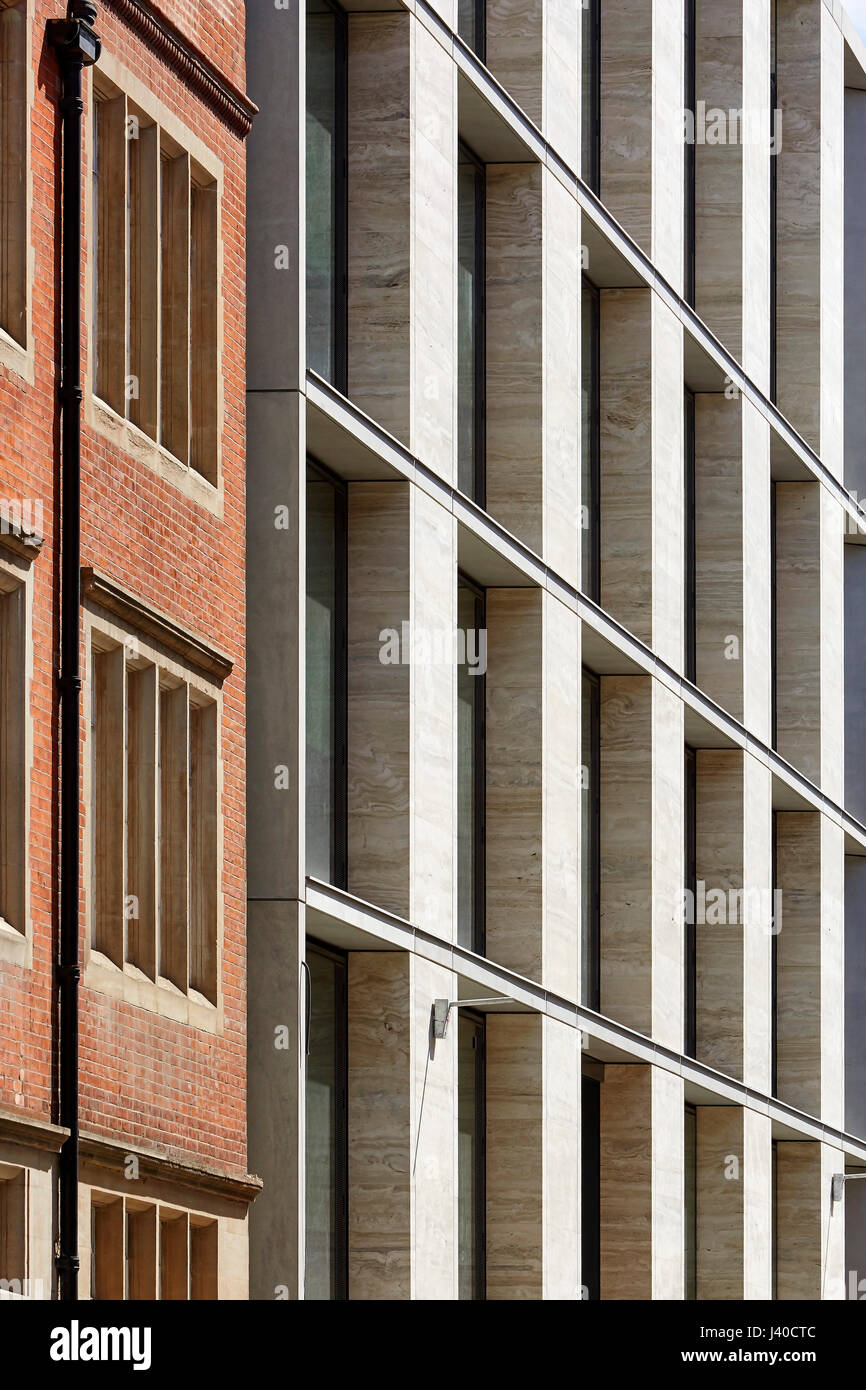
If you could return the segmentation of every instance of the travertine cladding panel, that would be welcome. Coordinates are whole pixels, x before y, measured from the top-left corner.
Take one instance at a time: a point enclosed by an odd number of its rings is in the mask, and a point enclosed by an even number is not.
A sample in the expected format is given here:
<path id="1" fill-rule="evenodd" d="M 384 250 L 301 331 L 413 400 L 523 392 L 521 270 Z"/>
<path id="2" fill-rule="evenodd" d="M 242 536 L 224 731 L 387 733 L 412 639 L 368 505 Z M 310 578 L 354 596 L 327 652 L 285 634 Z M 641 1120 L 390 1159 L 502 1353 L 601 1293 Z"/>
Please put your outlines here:
<path id="1" fill-rule="evenodd" d="M 684 489 L 683 457 L 684 443 L 683 360 L 683 333 L 680 321 L 657 295 L 652 295 L 652 555 L 652 645 L 655 652 L 673 667 L 679 666 L 683 649 L 683 608 L 684 546 L 683 515 Z"/>
<path id="2" fill-rule="evenodd" d="M 458 1034 L 456 1013 L 452 1014 L 445 1040 L 431 1039 L 431 1011 L 434 998 L 456 998 L 459 993 L 455 974 L 418 956 L 413 956 L 411 970 L 413 1023 L 412 1031 L 411 1094 L 408 1137 L 412 1159 L 413 1240 L 412 1245 L 412 1298 L 422 1300 L 449 1300 L 457 1297 L 457 1076 L 456 1041 Z"/>
<path id="3" fill-rule="evenodd" d="M 652 1017 L 651 934 L 653 891 L 653 833 L 652 682 L 648 677 L 611 677 L 601 679 L 601 1012 L 643 1033 L 651 1034 Z"/>
<path id="4" fill-rule="evenodd" d="M 542 716 L 543 607 L 541 591 L 490 589 L 487 593 L 488 646 L 486 756 L 487 778 L 486 805 L 486 929 L 488 957 L 521 974 L 540 981 L 543 973 L 543 721 Z"/>
<path id="5" fill-rule="evenodd" d="M 608 677 L 601 680 L 601 1011 L 633 1028 L 678 1049 L 682 1040 L 682 932 L 680 919 L 683 855 L 683 738 L 682 705 L 676 696 L 647 677 Z"/>
<path id="6" fill-rule="evenodd" d="M 543 436 L 543 552 L 545 560 L 568 582 L 579 588 L 580 501 L 579 496 L 580 458 L 579 377 L 580 338 L 579 321 L 580 254 L 579 247 L 579 211 L 576 203 L 553 173 L 544 169 L 542 176 L 544 221 L 543 272 L 544 300 Z"/>
<path id="7" fill-rule="evenodd" d="M 615 5 L 606 5 L 601 30 L 602 63 L 601 156 L 601 196 L 604 203 L 626 230 L 648 253 L 652 255 L 653 143 L 653 0 L 623 0 Z"/>
<path id="8" fill-rule="evenodd" d="M 452 937 L 453 903 L 456 876 L 454 799 L 456 782 L 454 749 L 457 669 L 454 663 L 437 656 L 437 640 L 441 638 L 440 649 L 456 628 L 456 526 L 452 514 L 432 500 L 424 490 L 414 488 L 411 499 L 412 544 L 411 623 L 415 639 L 430 639 L 429 658 L 423 654 L 425 643 L 416 640 L 417 655 L 410 667 L 411 713 L 411 920 L 447 939 Z"/>
<path id="9" fill-rule="evenodd" d="M 743 210 L 744 188 L 743 147 L 738 123 L 734 127 L 727 117 L 731 111 L 743 112 L 744 93 L 743 0 L 716 0 L 696 6 L 696 101 L 704 103 L 708 116 L 708 130 L 704 132 L 699 121 L 696 126 L 695 157 L 696 311 L 738 359 L 742 356 L 743 324 Z M 723 122 L 716 122 L 715 112 L 724 112 Z M 768 121 L 760 127 L 766 132 Z"/>
<path id="10" fill-rule="evenodd" d="M 845 1129 L 845 1021 L 843 1004 L 845 993 L 845 832 L 827 816 L 821 816 L 821 1116 L 826 1123 L 841 1129 Z"/>
<path id="11" fill-rule="evenodd" d="M 743 147 L 742 168 L 742 331 L 741 360 L 746 371 L 763 391 L 769 391 L 770 335 L 768 331 L 770 307 L 770 161 L 774 158 L 769 137 L 770 123 L 770 86 L 767 76 L 770 66 L 770 22 L 771 0 L 741 0 L 743 41 L 743 108 L 749 125 Z"/>
<path id="12" fill-rule="evenodd" d="M 606 1065 L 601 1090 L 601 1298 L 607 1300 L 681 1299 L 684 1289 L 682 1189 L 684 1177 L 684 1108 L 682 1079 L 660 1069 L 643 1065 Z"/>
<path id="13" fill-rule="evenodd" d="M 772 1230 L 771 1127 L 769 1117 L 736 1106 L 698 1106 L 697 1115 L 697 1300 L 771 1299 L 772 1295 Z"/>
<path id="14" fill-rule="evenodd" d="M 412 1062 L 411 960 L 408 953 L 351 952 L 349 956 L 348 980 L 349 1298 L 355 1300 L 409 1300 L 412 1289 L 411 1138 L 410 1134 Z"/>
<path id="15" fill-rule="evenodd" d="M 559 1300 L 576 1300 L 580 1298 L 580 1249 L 579 1204 L 581 1059 L 581 1036 L 578 1029 L 547 1016 L 543 1021 L 543 1096 L 544 1152 L 543 1175 L 543 1298 Z"/>
<path id="16" fill-rule="evenodd" d="M 821 511 L 821 485 L 815 482 L 776 482 L 776 719 L 778 752 L 818 785 L 821 780 Z"/>
<path id="17" fill-rule="evenodd" d="M 411 425 L 411 344 L 413 328 L 411 305 L 412 126 L 411 121 L 411 24 L 407 14 L 354 14 L 349 18 L 348 243 L 348 334 L 349 396 L 366 412 L 408 445 Z"/>
<path id="18" fill-rule="evenodd" d="M 605 5 L 602 29 L 601 195 L 605 204 L 634 239 L 651 255 L 662 273 L 672 284 L 681 284 L 683 260 L 682 209 L 683 181 L 683 44 L 682 11 L 677 0 L 621 0 L 616 5 Z"/>
<path id="19" fill-rule="evenodd" d="M 406 14 L 353 14 L 349 21 L 349 310 L 348 337 L 349 393 L 354 401 L 448 480 L 453 477 L 456 318 L 455 305 L 456 183 L 456 71 L 445 49 L 423 25 L 412 23 Z"/>
<path id="20" fill-rule="evenodd" d="M 772 720 L 772 653 L 771 630 L 772 595 L 770 489 L 770 432 L 768 422 L 748 400 L 742 399 L 743 504 L 743 540 L 744 578 L 742 602 L 743 624 L 742 661 L 743 709 L 742 720 L 748 730 L 766 743 L 771 742 Z"/>
<path id="21" fill-rule="evenodd" d="M 543 1297 L 543 1176 L 544 1172 L 543 1027 L 540 1015 L 487 1015 L 486 1040 L 487 1210 L 487 1300 L 535 1300 Z"/>
<path id="22" fill-rule="evenodd" d="M 777 939 L 777 1094 L 781 1100 L 811 1115 L 821 1115 L 821 835 L 820 816 L 816 813 L 779 813 L 776 818 L 777 886 L 782 895 L 782 929 Z"/>
<path id="23" fill-rule="evenodd" d="M 770 1031 L 771 885 L 771 781 L 767 768 L 739 750 L 697 750 L 697 864 L 698 896 L 696 907 L 697 1045 L 698 1058 L 715 1069 L 762 1089 L 769 1084 Z"/>
<path id="24" fill-rule="evenodd" d="M 544 114 L 542 109 L 545 8 L 545 0 L 486 0 L 486 61 L 488 68 L 535 124 L 541 128 Z"/>
<path id="25" fill-rule="evenodd" d="M 601 601 L 606 610 L 645 643 L 652 645 L 652 566 L 653 562 L 652 455 L 652 292 L 641 290 L 602 290 L 600 297 L 600 353 L 601 545 Z"/>
<path id="26" fill-rule="evenodd" d="M 546 987 L 569 999 L 578 999 L 580 913 L 578 847 L 579 839 L 580 753 L 579 729 L 581 676 L 579 622 L 576 615 L 550 594 L 542 594 L 543 641 L 542 698 L 543 719 L 543 804 L 542 808 L 543 896 L 543 982 Z"/>
<path id="27" fill-rule="evenodd" d="M 844 485 L 861 499 L 866 499 L 866 273 L 864 269 L 862 249 L 866 241 L 866 168 L 862 156 L 866 143 L 866 91 L 846 87 L 844 95 L 845 111 L 844 229 L 845 289 L 844 340 Z"/>
<path id="28" fill-rule="evenodd" d="M 670 310 L 651 292 L 642 290 L 602 290 L 600 301 L 601 598 L 603 607 L 674 666 L 682 660 L 683 621 L 682 587 L 683 577 L 683 436 L 684 426 L 682 328 Z"/>
<path id="29" fill-rule="evenodd" d="M 861 1024 L 866 1012 L 866 858 L 859 855 L 846 855 L 844 868 L 845 882 L 845 938 L 843 951 L 845 980 L 844 1007 L 844 1075 L 845 1091 L 844 1128 L 848 1133 L 860 1136 L 866 1135 L 866 1038 Z M 863 1277 L 866 1278 L 866 1258 L 863 1262 Z M 866 1214 L 866 1198 L 863 1205 Z"/>
<path id="30" fill-rule="evenodd" d="M 834 474 L 841 476 L 843 360 L 843 238 L 844 50 L 842 34 L 823 0 L 778 0 L 778 101 L 783 113 L 782 147 L 778 162 L 777 225 L 777 393 L 779 406 L 811 446 L 820 452 Z"/>
<path id="31" fill-rule="evenodd" d="M 776 1299 L 781 1300 L 837 1300 L 846 1298 L 845 1259 L 845 1230 L 843 1206 L 829 1203 L 832 1173 L 846 1171 L 843 1152 L 820 1143 L 779 1141 L 776 1145 Z"/>
<path id="32" fill-rule="evenodd" d="M 576 171 L 579 167 L 581 7 L 572 0 L 547 0 L 544 9 L 544 105 L 543 128 L 545 134 L 569 165 Z"/>
<path id="33" fill-rule="evenodd" d="M 845 789 L 844 762 L 845 729 L 845 530 L 847 517 L 841 505 L 823 486 L 820 491 L 820 749 L 821 760 L 820 783 L 823 791 L 836 802 L 843 802 Z"/>
<path id="34" fill-rule="evenodd" d="M 544 399 L 543 264 L 544 240 L 542 231 L 544 186 L 541 166 L 533 164 L 488 166 L 486 185 L 486 388 L 486 503 L 488 512 L 539 554 L 544 544 L 543 485 Z"/>
<path id="35" fill-rule="evenodd" d="M 738 719 L 742 719 L 745 666 L 743 622 L 744 586 L 744 535 L 743 398 L 731 400 L 721 393 L 695 395 L 695 443 L 696 666 L 698 686 Z"/>
<path id="36" fill-rule="evenodd" d="M 348 885 L 350 892 L 408 918 L 411 910 L 410 863 L 410 665 L 382 664 L 380 632 L 393 628 L 399 635 L 410 616 L 411 501 L 408 483 L 350 483 L 348 509 L 349 596 L 348 605 Z"/>

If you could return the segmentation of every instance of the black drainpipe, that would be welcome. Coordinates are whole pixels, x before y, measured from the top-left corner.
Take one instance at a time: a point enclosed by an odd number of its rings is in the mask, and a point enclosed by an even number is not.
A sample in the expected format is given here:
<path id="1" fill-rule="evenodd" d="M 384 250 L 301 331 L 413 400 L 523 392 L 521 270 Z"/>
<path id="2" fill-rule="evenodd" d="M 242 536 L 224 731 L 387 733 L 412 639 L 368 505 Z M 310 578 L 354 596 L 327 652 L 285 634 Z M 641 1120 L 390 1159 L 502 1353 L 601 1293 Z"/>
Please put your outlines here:
<path id="1" fill-rule="evenodd" d="M 63 82 L 61 109 L 63 126 L 62 285 L 61 322 L 62 344 L 61 391 L 61 621 L 60 644 L 60 910 L 58 980 L 59 1000 L 59 1122 L 70 1131 L 59 1155 L 59 1252 L 57 1260 L 60 1299 L 76 1301 L 78 1297 L 78 1000 L 80 973 L 78 949 L 79 923 L 79 810 L 80 758 L 79 733 L 81 679 L 79 660 L 80 620 L 80 523 L 81 295 L 82 71 L 97 61 L 102 47 L 92 27 L 97 17 L 96 6 L 86 0 L 69 0 L 66 20 L 48 20 L 47 41 L 56 49 Z"/>

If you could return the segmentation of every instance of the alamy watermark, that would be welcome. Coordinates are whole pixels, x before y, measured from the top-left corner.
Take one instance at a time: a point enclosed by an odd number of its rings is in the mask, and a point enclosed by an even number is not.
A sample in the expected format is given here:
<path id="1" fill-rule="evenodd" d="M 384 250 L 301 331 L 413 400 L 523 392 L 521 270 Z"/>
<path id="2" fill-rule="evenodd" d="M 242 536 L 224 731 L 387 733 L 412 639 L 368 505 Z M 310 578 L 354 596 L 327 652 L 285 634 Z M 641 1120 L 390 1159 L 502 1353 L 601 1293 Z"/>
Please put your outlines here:
<path id="1" fill-rule="evenodd" d="M 686 144 L 702 146 L 768 146 L 771 157 L 777 156 L 782 150 L 782 110 L 775 108 L 771 128 L 767 128 L 766 113 L 760 110 L 745 111 L 741 108 L 724 108 L 707 105 L 706 101 L 698 100 L 694 109 L 682 108 L 683 139 Z"/>
<path id="2" fill-rule="evenodd" d="M 471 676 L 485 675 L 487 668 L 487 633 L 485 629 L 429 629 L 404 621 L 399 628 L 384 628 L 379 633 L 379 662 L 384 665 L 445 666 L 466 666 Z"/>

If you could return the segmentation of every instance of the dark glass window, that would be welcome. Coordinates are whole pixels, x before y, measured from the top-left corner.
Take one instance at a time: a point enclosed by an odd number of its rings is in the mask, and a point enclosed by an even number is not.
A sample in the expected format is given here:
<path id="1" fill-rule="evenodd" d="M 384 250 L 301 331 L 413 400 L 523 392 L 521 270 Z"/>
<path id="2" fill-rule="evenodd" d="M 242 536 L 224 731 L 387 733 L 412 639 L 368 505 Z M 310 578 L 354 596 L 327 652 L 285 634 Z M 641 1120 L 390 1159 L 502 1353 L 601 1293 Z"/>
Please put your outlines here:
<path id="1" fill-rule="evenodd" d="M 458 0 L 457 13 L 457 31 L 459 36 L 475 53 L 484 62 L 486 57 L 486 0 Z"/>
<path id="2" fill-rule="evenodd" d="M 457 385 L 458 485 L 462 492 L 480 504 L 484 504 L 485 417 L 485 168 L 461 142 L 458 163 L 458 381 Z"/>
<path id="3" fill-rule="evenodd" d="M 600 1081 L 585 1074 L 582 1078 L 581 1152 L 581 1279 L 586 1299 L 600 1300 Z"/>
<path id="4" fill-rule="evenodd" d="M 347 1299 L 347 1252 L 348 1220 L 347 1173 L 347 970 L 345 956 L 308 942 L 306 953 L 307 979 L 307 1030 L 305 1129 L 305 1298 L 309 1300 Z"/>
<path id="5" fill-rule="evenodd" d="M 771 939 L 771 1093 L 775 1098 L 778 1094 L 778 935 L 776 929 L 776 892 L 779 888 L 778 877 L 778 813 L 774 810 L 772 814 L 773 822 L 772 863 L 773 911 L 773 932 Z"/>
<path id="6" fill-rule="evenodd" d="M 307 471 L 306 624 L 306 866 L 308 874 L 339 886 L 346 886 L 346 660 L 347 554 L 345 485 L 311 462 Z"/>
<path id="7" fill-rule="evenodd" d="M 596 602 L 600 602 L 600 317 L 599 294 L 595 286 L 584 276 L 582 280 L 581 309 L 581 500 L 581 587 L 585 595 Z"/>
<path id="8" fill-rule="evenodd" d="M 597 1011 L 600 1007 L 600 688 L 598 678 L 584 669 L 582 681 L 581 744 L 581 1003 Z"/>
<path id="9" fill-rule="evenodd" d="M 685 751 L 684 780 L 685 803 L 684 810 L 684 864 L 685 868 L 684 957 L 685 974 L 684 985 L 684 1050 L 687 1056 L 697 1057 L 696 1041 L 696 904 L 697 882 L 696 849 L 696 751 L 687 745 Z"/>
<path id="10" fill-rule="evenodd" d="M 693 393 L 686 388 L 684 399 L 684 521 L 685 557 L 684 673 L 688 680 L 696 683 L 696 465 L 695 442 L 695 398 Z"/>
<path id="11" fill-rule="evenodd" d="M 325 0 L 307 0 L 306 27 L 306 270 L 307 366 L 342 391 L 346 391 L 347 293 L 347 104 L 346 15 L 337 5 Z"/>
<path id="12" fill-rule="evenodd" d="M 601 0 L 583 0 L 582 8 L 581 61 L 581 178 L 597 195 L 600 191 L 601 63 Z"/>
<path id="13" fill-rule="evenodd" d="M 778 173 L 777 154 L 773 152 L 776 148 L 773 142 L 769 161 L 770 171 L 770 313 L 769 317 L 770 339 L 770 399 L 774 404 L 777 399 L 777 228 L 778 212 Z M 778 103 L 777 69 L 778 21 L 776 0 L 771 0 L 770 29 L 771 50 L 770 97 L 771 142 L 776 138 L 776 111 Z"/>
<path id="14" fill-rule="evenodd" d="M 695 1107 L 688 1104 L 685 1108 L 684 1127 L 685 1135 L 684 1190 L 685 1284 L 685 1300 L 697 1299 L 697 1136 Z"/>
<path id="15" fill-rule="evenodd" d="M 696 156 L 695 133 L 696 91 L 696 0 L 684 0 L 685 60 L 684 83 L 685 109 L 692 116 L 684 142 L 684 206 L 685 210 L 684 227 L 684 298 L 688 304 L 694 306 L 696 294 Z"/>
<path id="16" fill-rule="evenodd" d="M 458 943 L 480 954 L 484 951 L 485 879 L 484 834 L 486 793 L 485 738 L 486 679 L 479 660 L 481 635 L 485 630 L 485 599 L 482 591 L 461 575 L 458 579 L 458 628 L 465 637 L 467 658 L 458 668 Z"/>
<path id="17" fill-rule="evenodd" d="M 485 1176 L 485 1028 L 483 1019 L 467 1011 L 460 1011 L 458 1021 L 458 1292 L 460 1300 L 483 1300 L 485 1296 L 485 1224 L 486 1203 Z"/>

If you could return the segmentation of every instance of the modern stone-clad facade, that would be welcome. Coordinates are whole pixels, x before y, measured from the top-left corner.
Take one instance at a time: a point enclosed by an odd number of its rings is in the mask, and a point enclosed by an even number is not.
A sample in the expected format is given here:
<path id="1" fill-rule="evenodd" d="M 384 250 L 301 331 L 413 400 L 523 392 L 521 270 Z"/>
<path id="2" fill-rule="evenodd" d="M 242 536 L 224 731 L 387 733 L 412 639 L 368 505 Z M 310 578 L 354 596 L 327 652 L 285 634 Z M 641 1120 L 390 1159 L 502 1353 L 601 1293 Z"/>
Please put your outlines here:
<path id="1" fill-rule="evenodd" d="M 370 1299 L 844 1299 L 866 1265 L 866 1205 L 855 1182 L 831 1202 L 832 1174 L 866 1172 L 866 1044 L 863 1033 L 866 807 L 860 689 L 864 667 L 862 336 L 866 52 L 839 0 L 545 0 L 517 5 L 499 0 L 312 0 L 304 5 L 247 5 L 247 81 L 260 112 L 248 145 L 248 741 L 250 1162 L 265 1186 L 251 1213 L 250 1296 Z M 484 683 L 474 688 L 460 659 L 436 661 L 417 634 L 453 633 L 464 610 L 483 615 Z M 381 655 L 389 631 L 414 642 L 396 663 Z"/>

